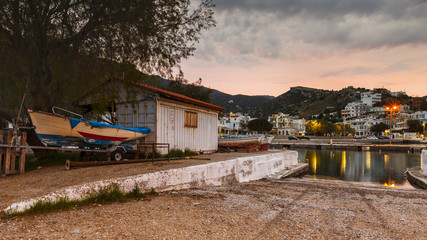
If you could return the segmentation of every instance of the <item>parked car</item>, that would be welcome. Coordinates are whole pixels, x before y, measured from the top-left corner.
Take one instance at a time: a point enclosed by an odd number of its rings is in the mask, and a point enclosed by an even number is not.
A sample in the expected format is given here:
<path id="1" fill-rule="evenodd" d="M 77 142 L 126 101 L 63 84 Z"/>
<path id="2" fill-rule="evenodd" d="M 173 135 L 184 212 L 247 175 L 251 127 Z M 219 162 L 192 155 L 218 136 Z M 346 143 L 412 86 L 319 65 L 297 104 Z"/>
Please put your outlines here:
<path id="1" fill-rule="evenodd" d="M 377 140 L 379 139 L 375 136 L 368 136 L 367 139 L 370 140 Z"/>
<path id="2" fill-rule="evenodd" d="M 288 140 L 298 140 L 298 138 L 294 136 L 290 136 L 289 135 Z"/>
<path id="3" fill-rule="evenodd" d="M 307 136 L 297 136 L 298 139 L 301 140 L 306 139 L 304 140 L 309 140 L 311 139 Z"/>

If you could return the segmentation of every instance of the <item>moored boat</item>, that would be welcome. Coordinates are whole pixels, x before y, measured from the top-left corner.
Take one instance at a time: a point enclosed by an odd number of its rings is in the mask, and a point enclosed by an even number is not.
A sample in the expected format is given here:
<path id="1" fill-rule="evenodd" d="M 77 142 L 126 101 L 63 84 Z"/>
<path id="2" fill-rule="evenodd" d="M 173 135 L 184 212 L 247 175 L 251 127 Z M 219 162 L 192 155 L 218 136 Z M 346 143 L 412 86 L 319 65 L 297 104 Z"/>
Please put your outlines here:
<path id="1" fill-rule="evenodd" d="M 151 131 L 147 128 L 134 128 L 118 126 L 84 119 L 81 115 L 80 118 L 73 118 L 54 113 L 49 113 L 28 109 L 28 112 L 35 129 L 36 134 L 43 144 L 47 145 L 58 146 L 94 147 L 107 149 L 111 147 L 120 145 L 131 142 L 144 137 Z"/>
<path id="2" fill-rule="evenodd" d="M 241 149 L 249 151 L 257 151 L 261 142 L 265 135 L 228 135 L 226 136 L 220 136 L 218 140 L 218 147 L 221 149 L 225 149 L 229 150 L 232 149 L 236 150 Z"/>
<path id="3" fill-rule="evenodd" d="M 264 137 L 261 141 L 259 150 L 262 151 L 267 151 L 269 146 L 274 138 L 273 136 L 268 136 L 270 137 Z"/>

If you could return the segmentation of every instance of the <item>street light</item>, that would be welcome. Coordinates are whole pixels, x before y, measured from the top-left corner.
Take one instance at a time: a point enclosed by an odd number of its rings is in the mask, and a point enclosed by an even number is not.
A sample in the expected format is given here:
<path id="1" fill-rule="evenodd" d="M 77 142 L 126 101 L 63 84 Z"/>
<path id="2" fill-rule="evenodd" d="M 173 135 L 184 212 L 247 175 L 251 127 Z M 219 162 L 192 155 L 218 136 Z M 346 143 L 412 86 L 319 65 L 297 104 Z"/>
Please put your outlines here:
<path id="1" fill-rule="evenodd" d="M 390 134 L 391 136 L 392 126 L 392 114 L 393 110 L 397 110 L 398 108 L 398 106 L 394 105 L 392 106 L 388 106 L 387 105 L 386 110 L 390 110 L 390 131 L 389 136 L 390 140 L 389 142 L 391 146 L 391 138 Z"/>

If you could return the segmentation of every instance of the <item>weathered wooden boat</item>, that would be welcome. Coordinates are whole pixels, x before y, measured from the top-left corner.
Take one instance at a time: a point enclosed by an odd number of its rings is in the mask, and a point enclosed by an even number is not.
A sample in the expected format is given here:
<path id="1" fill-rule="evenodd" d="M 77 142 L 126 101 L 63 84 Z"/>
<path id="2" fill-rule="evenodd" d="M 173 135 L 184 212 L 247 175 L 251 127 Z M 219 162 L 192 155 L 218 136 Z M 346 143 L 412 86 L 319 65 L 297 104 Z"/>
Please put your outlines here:
<path id="1" fill-rule="evenodd" d="M 113 147 L 122 146 L 126 149 L 129 150 L 133 149 L 136 142 L 135 140 L 143 138 L 150 132 L 150 128 L 136 128 L 117 126 L 85 119 L 80 115 L 76 114 L 80 118 L 73 118 L 58 114 L 53 110 L 58 109 L 71 113 L 73 113 L 60 108 L 54 107 L 52 110 L 53 113 L 49 113 L 28 109 L 28 112 L 37 135 L 43 144 L 53 146 L 67 146 L 84 147 L 108 149 Z"/>
<path id="2" fill-rule="evenodd" d="M 267 151 L 269 146 L 274 138 L 273 136 L 268 136 L 270 137 L 264 137 L 261 141 L 259 149 L 261 151 Z"/>
<path id="3" fill-rule="evenodd" d="M 251 135 L 226 135 L 224 136 L 220 136 L 218 140 L 218 148 L 224 150 L 224 149 L 228 151 L 233 150 L 257 151 L 259 148 L 261 142 L 264 137 L 264 135 L 255 135 L 257 136 Z"/>

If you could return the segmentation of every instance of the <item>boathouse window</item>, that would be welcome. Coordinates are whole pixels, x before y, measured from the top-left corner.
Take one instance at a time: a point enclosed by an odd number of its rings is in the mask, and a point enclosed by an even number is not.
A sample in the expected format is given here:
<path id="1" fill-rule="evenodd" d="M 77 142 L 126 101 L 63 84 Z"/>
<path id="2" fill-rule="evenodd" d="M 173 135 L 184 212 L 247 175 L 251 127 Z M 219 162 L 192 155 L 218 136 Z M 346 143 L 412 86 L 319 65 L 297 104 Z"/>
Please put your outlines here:
<path id="1" fill-rule="evenodd" d="M 196 128 L 197 126 L 197 113 L 191 112 L 187 112 L 186 110 L 185 115 L 185 127 L 192 127 Z"/>

